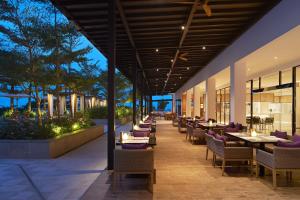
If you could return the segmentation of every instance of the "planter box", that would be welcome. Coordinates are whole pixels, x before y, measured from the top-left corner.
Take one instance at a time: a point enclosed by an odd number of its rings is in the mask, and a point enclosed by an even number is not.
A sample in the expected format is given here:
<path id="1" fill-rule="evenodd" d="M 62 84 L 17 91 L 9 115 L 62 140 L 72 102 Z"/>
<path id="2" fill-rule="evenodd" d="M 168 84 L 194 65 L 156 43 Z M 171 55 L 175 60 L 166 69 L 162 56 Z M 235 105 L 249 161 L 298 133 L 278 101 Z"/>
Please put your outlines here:
<path id="1" fill-rule="evenodd" d="M 11 158 L 34 159 L 40 159 L 55 158 L 64 154 L 82 145 L 103 135 L 104 131 L 102 124 L 101 126 L 96 126 L 86 129 L 79 130 L 73 133 L 68 134 L 64 134 L 63 136 L 56 138 L 44 140 L 0 140 L 0 158 Z"/>

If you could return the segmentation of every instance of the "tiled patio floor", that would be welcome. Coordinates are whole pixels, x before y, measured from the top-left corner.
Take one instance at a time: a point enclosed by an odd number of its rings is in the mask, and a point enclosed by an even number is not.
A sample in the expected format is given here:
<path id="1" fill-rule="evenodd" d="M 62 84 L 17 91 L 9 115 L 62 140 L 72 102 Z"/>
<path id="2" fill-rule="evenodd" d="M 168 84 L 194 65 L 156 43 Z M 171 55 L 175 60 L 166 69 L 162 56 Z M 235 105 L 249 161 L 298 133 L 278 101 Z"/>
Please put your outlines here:
<path id="1" fill-rule="evenodd" d="M 41 199 L 54 200 L 73 200 L 80 199 L 81 197 L 89 187 L 103 171 L 107 165 L 107 136 L 103 134 L 103 136 L 93 141 L 86 144 L 81 147 L 62 156 L 56 159 L 0 159 L 0 200 L 37 200 Z M 129 125 L 118 128 L 116 132 L 129 129 L 132 125 Z"/>
<path id="2" fill-rule="evenodd" d="M 265 179 L 250 177 L 247 170 L 229 170 L 234 172 L 229 173 L 222 177 L 220 168 L 214 168 L 211 164 L 211 160 L 205 160 L 205 145 L 193 145 L 185 140 L 185 135 L 177 132 L 177 128 L 171 126 L 170 122 L 160 121 L 157 126 L 157 140 L 158 144 L 155 148 L 155 166 L 157 170 L 157 183 L 154 187 L 154 192 L 152 196 L 146 189 L 146 179 L 137 177 L 131 178 L 123 178 L 116 192 L 112 192 L 110 185 L 110 177 L 108 172 L 102 173 L 88 190 L 83 197 L 84 200 L 109 199 L 139 199 L 143 200 L 150 199 L 182 199 L 186 200 L 199 199 L 226 199 L 230 200 L 235 199 L 290 199 L 300 199 L 299 177 L 297 178 L 298 182 L 293 183 L 293 187 L 286 187 L 285 183 L 285 179 L 283 175 L 278 176 L 280 187 L 275 190 L 272 189 L 271 177 L 269 176 Z"/>

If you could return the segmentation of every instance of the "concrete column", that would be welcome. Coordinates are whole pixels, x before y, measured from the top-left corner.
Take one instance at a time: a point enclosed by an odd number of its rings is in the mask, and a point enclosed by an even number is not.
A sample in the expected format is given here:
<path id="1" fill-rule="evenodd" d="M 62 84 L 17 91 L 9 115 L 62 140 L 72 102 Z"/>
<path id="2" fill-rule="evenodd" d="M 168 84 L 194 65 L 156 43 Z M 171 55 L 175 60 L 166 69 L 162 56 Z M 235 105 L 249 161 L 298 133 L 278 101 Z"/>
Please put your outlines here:
<path id="1" fill-rule="evenodd" d="M 92 97 L 91 102 L 91 107 L 93 108 L 95 105 L 96 98 L 94 97 Z"/>
<path id="2" fill-rule="evenodd" d="M 243 63 L 238 63 L 240 64 L 235 63 L 230 66 L 230 121 L 237 123 L 240 123 L 244 125 L 246 124 L 246 75 L 247 69 L 245 64 Z"/>
<path id="3" fill-rule="evenodd" d="M 85 108 L 85 104 L 84 97 L 82 94 L 80 97 L 80 111 L 83 112 Z"/>
<path id="4" fill-rule="evenodd" d="M 60 115 L 63 115 L 65 110 L 66 102 L 65 98 L 66 100 L 65 96 L 59 96 L 60 101 L 59 99 L 60 105 L 59 103 L 60 109 Z"/>
<path id="5" fill-rule="evenodd" d="M 186 109 L 186 116 L 188 117 L 192 117 L 191 106 L 192 102 L 192 98 L 193 88 L 192 88 L 188 90 L 187 91 Z"/>
<path id="6" fill-rule="evenodd" d="M 201 90 L 199 85 L 196 85 L 194 88 L 194 93 L 193 91 L 194 95 L 194 116 L 200 116 L 200 100 Z"/>
<path id="7" fill-rule="evenodd" d="M 50 117 L 53 117 L 53 94 L 49 94 L 47 95 L 48 103 L 48 112 L 50 113 L 48 113 Z"/>
<path id="8" fill-rule="evenodd" d="M 206 102 L 205 109 L 206 107 L 205 118 L 206 120 L 211 119 L 216 119 L 216 86 L 215 79 L 213 78 L 208 78 L 206 81 Z"/>
<path id="9" fill-rule="evenodd" d="M 75 94 L 71 94 L 71 105 L 72 111 L 71 111 L 74 118 L 74 115 L 76 110 L 75 106 L 77 105 L 75 105 L 77 102 L 77 95 Z"/>

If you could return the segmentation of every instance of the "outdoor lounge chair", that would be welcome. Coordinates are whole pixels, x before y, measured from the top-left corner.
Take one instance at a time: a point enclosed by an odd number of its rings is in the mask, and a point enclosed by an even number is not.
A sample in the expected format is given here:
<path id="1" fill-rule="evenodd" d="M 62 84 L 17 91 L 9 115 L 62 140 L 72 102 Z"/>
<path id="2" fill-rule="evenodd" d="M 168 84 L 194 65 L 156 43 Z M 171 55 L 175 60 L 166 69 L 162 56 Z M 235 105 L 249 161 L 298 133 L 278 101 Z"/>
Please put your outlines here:
<path id="1" fill-rule="evenodd" d="M 226 165 L 226 161 L 249 161 L 250 165 L 250 170 L 252 175 L 253 159 L 253 149 L 250 147 L 241 147 L 225 146 L 225 145 L 224 141 L 214 138 L 213 139 L 214 145 L 214 149 L 213 149 L 216 156 L 220 157 L 222 160 L 222 176 L 224 175 L 225 165 Z"/>
<path id="2" fill-rule="evenodd" d="M 257 161 L 256 170 L 256 176 L 258 176 L 259 172 L 259 165 L 261 165 L 271 170 L 272 170 L 273 182 L 273 187 L 276 188 L 277 186 L 276 172 L 280 171 L 284 171 L 287 172 L 287 179 L 291 181 L 292 175 L 292 171 L 299 170 L 300 170 L 300 148 L 295 148 L 279 147 L 275 146 L 273 149 L 273 154 L 259 149 L 256 150 L 256 163 Z"/>
<path id="3" fill-rule="evenodd" d="M 148 188 L 150 192 L 153 192 L 153 184 L 155 184 L 156 180 L 156 175 L 154 167 L 154 153 L 153 149 L 149 148 L 145 149 L 115 149 L 114 152 L 114 163 L 113 184 L 113 189 L 115 189 L 117 184 L 118 179 L 120 175 L 133 174 L 147 174 L 149 175 L 148 182 Z"/>

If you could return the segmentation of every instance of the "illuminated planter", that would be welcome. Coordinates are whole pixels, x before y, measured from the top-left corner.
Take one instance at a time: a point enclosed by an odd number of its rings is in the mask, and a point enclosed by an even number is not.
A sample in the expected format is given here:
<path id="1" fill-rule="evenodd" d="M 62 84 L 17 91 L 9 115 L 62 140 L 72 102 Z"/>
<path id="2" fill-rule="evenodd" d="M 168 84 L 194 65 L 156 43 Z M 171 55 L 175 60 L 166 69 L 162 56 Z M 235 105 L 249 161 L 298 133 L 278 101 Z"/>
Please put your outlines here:
<path id="1" fill-rule="evenodd" d="M 0 158 L 12 158 L 33 159 L 40 159 L 55 158 L 60 156 L 70 151 L 79 147 L 84 144 L 97 138 L 103 135 L 104 129 L 102 125 L 79 130 L 72 133 L 66 134 L 60 137 L 51 139 L 41 140 L 0 140 Z"/>

